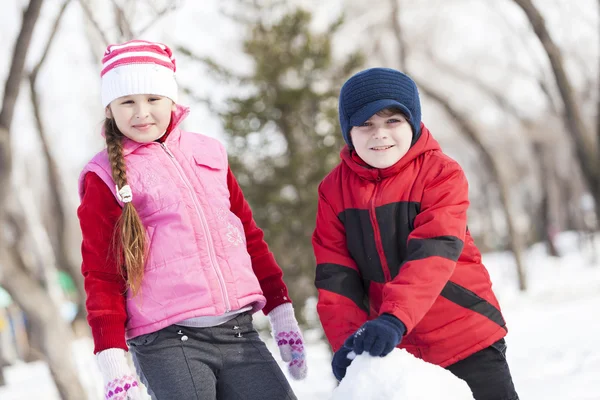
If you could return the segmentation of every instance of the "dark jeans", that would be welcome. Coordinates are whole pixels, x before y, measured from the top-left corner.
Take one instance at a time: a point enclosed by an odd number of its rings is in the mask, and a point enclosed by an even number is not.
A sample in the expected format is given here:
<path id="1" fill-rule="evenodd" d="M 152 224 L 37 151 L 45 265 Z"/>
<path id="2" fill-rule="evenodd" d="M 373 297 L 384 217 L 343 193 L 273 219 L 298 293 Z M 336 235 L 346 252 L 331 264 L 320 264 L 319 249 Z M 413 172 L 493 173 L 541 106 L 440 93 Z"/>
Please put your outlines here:
<path id="1" fill-rule="evenodd" d="M 456 363 L 445 368 L 467 383 L 473 393 L 475 400 L 519 400 L 518 396 L 515 390 L 506 357 L 506 344 L 504 338 L 486 348 Z"/>
<path id="2" fill-rule="evenodd" d="M 296 400 L 294 393 L 280 368 L 252 325 L 252 316 L 248 313 L 244 313 L 219 326 L 204 328 L 192 328 L 174 325 L 153 333 L 139 336 L 128 341 L 136 369 L 142 381 L 146 385 L 153 400 Z"/>

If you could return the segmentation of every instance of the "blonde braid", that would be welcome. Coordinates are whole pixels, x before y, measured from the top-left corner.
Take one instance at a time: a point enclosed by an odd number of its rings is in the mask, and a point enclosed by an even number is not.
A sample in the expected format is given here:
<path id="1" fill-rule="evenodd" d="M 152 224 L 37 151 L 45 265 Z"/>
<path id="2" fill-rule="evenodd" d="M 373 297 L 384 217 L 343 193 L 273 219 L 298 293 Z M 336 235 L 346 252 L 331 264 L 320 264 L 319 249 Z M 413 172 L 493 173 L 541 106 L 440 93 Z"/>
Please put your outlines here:
<path id="1" fill-rule="evenodd" d="M 147 248 L 147 243 L 144 226 L 132 202 L 124 203 L 122 214 L 117 222 L 113 238 L 113 242 L 119 264 L 123 267 L 122 271 L 126 277 L 128 286 L 132 291 L 134 296 L 140 291 L 144 270 Z M 125 160 L 123 156 L 123 136 L 112 118 L 106 118 L 104 127 L 107 149 L 113 180 L 119 189 L 127 184 L 127 178 Z"/>

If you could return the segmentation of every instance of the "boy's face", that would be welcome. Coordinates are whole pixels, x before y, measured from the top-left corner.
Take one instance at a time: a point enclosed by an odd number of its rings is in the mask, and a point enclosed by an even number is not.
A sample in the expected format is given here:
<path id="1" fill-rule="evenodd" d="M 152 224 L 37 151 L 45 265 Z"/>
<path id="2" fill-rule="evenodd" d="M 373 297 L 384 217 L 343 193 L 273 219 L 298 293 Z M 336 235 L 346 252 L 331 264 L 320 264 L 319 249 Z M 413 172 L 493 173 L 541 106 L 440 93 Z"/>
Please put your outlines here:
<path id="1" fill-rule="evenodd" d="M 175 105 L 172 100 L 166 97 L 155 95 L 138 94 L 120 97 L 112 101 L 106 109 L 106 116 L 109 118 L 114 118 L 118 128 L 126 137 L 139 143 L 149 143 L 161 137 L 166 131 L 171 119 L 171 112 L 175 110 Z"/>
<path id="2" fill-rule="evenodd" d="M 410 148 L 413 134 L 411 127 L 404 115 L 400 113 L 379 113 L 374 115 L 361 126 L 354 126 L 350 132 L 352 143 L 356 152 L 362 160 L 373 167 L 382 169 L 392 166 L 402 158 Z"/>

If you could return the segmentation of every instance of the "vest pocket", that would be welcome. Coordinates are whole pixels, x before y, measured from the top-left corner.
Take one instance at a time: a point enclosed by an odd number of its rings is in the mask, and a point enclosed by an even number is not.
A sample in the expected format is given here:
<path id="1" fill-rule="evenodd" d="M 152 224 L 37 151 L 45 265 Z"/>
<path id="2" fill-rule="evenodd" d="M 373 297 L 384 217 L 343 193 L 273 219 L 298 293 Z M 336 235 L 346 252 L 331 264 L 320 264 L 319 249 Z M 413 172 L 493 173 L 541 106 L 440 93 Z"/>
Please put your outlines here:
<path id="1" fill-rule="evenodd" d="M 214 157 L 207 157 L 198 155 L 194 155 L 195 166 L 194 167 L 194 173 L 199 182 L 204 189 L 205 195 L 210 198 L 219 198 L 229 202 L 229 190 L 227 182 L 227 165 L 226 161 L 213 156 Z"/>
<path id="2" fill-rule="evenodd" d="M 214 170 L 222 170 L 227 168 L 227 164 L 223 157 L 219 154 L 204 154 L 200 155 L 196 154 L 193 157 L 196 165 L 201 166 L 207 167 Z"/>

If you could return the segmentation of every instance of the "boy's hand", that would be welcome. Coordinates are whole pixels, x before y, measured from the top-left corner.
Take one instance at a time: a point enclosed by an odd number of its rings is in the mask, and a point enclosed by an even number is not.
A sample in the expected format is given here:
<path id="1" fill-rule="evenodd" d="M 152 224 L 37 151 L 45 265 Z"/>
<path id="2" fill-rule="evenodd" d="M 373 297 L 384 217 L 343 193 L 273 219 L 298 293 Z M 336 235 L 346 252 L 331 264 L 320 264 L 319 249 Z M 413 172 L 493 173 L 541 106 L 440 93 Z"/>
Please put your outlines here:
<path id="1" fill-rule="evenodd" d="M 271 324 L 273 337 L 279 348 L 281 357 L 284 362 L 288 363 L 288 370 L 291 376 L 297 380 L 301 380 L 305 378 L 307 374 L 307 366 L 305 356 L 305 350 L 303 338 L 294 315 L 294 311 L 291 303 L 284 303 L 273 309 L 268 315 L 269 320 Z"/>
<path id="2" fill-rule="evenodd" d="M 337 380 L 340 381 L 345 377 L 347 368 L 349 367 L 354 357 L 351 353 L 353 353 L 353 345 L 354 335 L 351 335 L 345 342 L 343 346 L 337 351 L 335 353 L 332 360 L 332 367 L 333 373 Z"/>
<path id="3" fill-rule="evenodd" d="M 377 318 L 363 324 L 352 336 L 353 340 L 352 350 L 358 355 L 367 352 L 372 356 L 385 356 L 391 352 L 401 341 L 406 329 L 404 323 L 394 316 L 390 314 L 382 314 Z"/>

